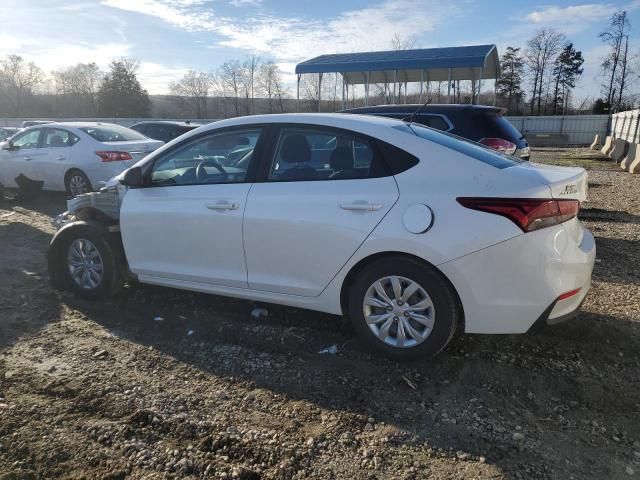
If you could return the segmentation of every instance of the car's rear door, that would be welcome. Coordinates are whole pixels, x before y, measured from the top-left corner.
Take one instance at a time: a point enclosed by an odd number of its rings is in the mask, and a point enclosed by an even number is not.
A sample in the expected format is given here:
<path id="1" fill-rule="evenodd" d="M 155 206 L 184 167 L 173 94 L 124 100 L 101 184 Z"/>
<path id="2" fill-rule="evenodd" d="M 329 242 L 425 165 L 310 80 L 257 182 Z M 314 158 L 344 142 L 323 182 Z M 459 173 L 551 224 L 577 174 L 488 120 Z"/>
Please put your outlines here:
<path id="1" fill-rule="evenodd" d="M 149 173 L 146 187 L 129 189 L 124 197 L 120 219 L 124 247 L 130 269 L 144 282 L 180 287 L 197 288 L 197 284 L 247 288 L 247 275 L 243 244 L 243 214 L 252 179 L 255 162 L 260 157 L 258 147 L 264 128 L 252 126 L 206 132 L 176 145 L 155 159 Z M 249 138 L 255 155 L 239 167 L 225 169 L 209 151 L 214 150 L 217 155 L 232 150 L 238 138 Z"/>
<path id="2" fill-rule="evenodd" d="M 388 171 L 374 140 L 352 132 L 317 126 L 283 125 L 273 132 L 271 146 L 264 162 L 261 181 L 254 184 L 248 196 L 244 222 L 244 243 L 248 272 L 248 281 L 250 289 L 305 296 L 318 296 L 396 202 L 399 194 L 395 180 Z M 333 148 L 327 156 L 326 150 L 330 144 Z"/>
<path id="3" fill-rule="evenodd" d="M 78 136 L 66 129 L 60 128 L 44 128 L 41 142 L 41 146 L 43 154 L 34 159 L 31 165 L 34 170 L 38 171 L 44 183 L 43 189 L 54 190 L 65 190 L 65 185 L 64 180 L 65 174 L 74 164 L 74 150 L 72 147 L 80 140 Z"/>

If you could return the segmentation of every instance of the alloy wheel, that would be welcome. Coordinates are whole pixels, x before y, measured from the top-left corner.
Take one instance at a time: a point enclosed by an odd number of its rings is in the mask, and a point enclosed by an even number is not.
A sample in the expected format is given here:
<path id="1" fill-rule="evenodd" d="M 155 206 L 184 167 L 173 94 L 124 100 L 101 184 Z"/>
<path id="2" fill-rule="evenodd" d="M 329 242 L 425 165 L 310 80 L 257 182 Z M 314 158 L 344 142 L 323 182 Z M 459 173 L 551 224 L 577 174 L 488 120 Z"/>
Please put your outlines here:
<path id="1" fill-rule="evenodd" d="M 411 348 L 425 341 L 433 330 L 435 319 L 435 311 L 433 302 L 425 290 L 416 281 L 400 276 L 387 276 L 377 280 L 370 286 L 365 294 L 363 302 L 363 312 L 367 325 L 371 331 L 378 339 L 391 346 L 401 348 Z"/>
<path id="2" fill-rule="evenodd" d="M 104 272 L 104 266 L 102 258 L 98 249 L 92 242 L 86 239 L 79 238 L 74 240 L 68 248 L 67 257 L 68 268 L 72 279 L 78 286 L 86 290 L 92 290 L 98 287 L 102 280 Z"/>

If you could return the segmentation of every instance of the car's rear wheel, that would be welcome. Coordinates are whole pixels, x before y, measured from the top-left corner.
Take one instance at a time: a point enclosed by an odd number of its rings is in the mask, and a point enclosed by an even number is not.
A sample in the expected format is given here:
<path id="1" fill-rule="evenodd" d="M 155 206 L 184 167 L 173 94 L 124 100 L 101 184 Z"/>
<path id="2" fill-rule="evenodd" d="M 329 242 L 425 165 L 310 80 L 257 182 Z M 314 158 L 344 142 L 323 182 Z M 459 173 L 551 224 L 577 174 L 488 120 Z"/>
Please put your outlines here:
<path id="1" fill-rule="evenodd" d="M 389 257 L 377 261 L 365 267 L 356 278 L 349 291 L 348 301 L 349 313 L 355 329 L 358 334 L 368 345 L 394 359 L 406 360 L 432 356 L 444 349 L 454 335 L 460 314 L 455 293 L 444 277 L 433 268 L 407 257 Z"/>
<path id="2" fill-rule="evenodd" d="M 122 287 L 124 282 L 122 263 L 122 256 L 115 241 L 109 237 L 109 233 L 104 229 L 98 226 L 87 224 L 81 224 L 60 232 L 60 236 L 55 238 L 50 247 L 49 256 L 49 272 L 53 285 L 58 288 L 73 290 L 87 298 L 103 298 L 111 296 L 118 292 Z"/>
<path id="3" fill-rule="evenodd" d="M 65 179 L 65 183 L 66 191 L 68 195 L 75 196 L 90 192 L 92 191 L 92 186 L 90 181 L 86 174 L 80 170 L 75 169 L 68 172 Z"/>

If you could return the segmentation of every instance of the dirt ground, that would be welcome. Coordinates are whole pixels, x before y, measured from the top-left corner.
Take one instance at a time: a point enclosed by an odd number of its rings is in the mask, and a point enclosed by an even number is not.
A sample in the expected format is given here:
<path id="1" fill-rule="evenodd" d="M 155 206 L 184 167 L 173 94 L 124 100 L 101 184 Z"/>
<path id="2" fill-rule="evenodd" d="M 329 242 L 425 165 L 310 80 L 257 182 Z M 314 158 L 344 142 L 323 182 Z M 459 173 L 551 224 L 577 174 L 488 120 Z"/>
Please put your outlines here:
<path id="1" fill-rule="evenodd" d="M 590 170 L 590 198 L 580 216 L 597 237 L 598 255 L 593 285 L 578 319 L 541 331 L 518 336 L 463 336 L 437 358 L 416 363 L 396 363 L 366 352 L 342 318 L 267 304 L 268 318 L 251 317 L 254 303 L 131 284 L 122 296 L 108 302 L 91 302 L 54 291 L 48 286 L 45 253 L 54 230 L 49 220 L 65 208 L 63 196 L 46 194 L 29 205 L 0 204 L 0 479 L 100 478 L 381 479 L 640 479 L 640 175 L 632 176 L 584 149 L 534 151 L 534 160 L 567 165 L 582 165 Z M 320 349 L 337 344 L 338 354 L 319 354 Z"/>

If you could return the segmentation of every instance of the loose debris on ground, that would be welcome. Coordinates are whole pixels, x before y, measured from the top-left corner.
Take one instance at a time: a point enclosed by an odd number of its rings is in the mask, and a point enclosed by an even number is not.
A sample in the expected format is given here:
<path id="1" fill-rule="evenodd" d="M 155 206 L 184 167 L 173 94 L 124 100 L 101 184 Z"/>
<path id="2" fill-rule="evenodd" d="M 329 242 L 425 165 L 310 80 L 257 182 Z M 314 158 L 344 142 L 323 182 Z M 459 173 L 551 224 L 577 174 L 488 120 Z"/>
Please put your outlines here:
<path id="1" fill-rule="evenodd" d="M 534 151 L 534 160 L 565 165 L 580 165 L 590 169 L 590 198 L 580 216 L 597 237 L 598 256 L 593 287 L 577 320 L 546 330 L 519 336 L 467 336 L 457 339 L 444 354 L 432 360 L 400 365 L 364 351 L 342 318 L 294 309 L 139 285 L 130 285 L 121 297 L 105 302 L 89 302 L 49 288 L 44 255 L 53 231 L 50 218 L 64 210 L 64 196 L 44 193 L 30 205 L 0 204 L 0 480 L 68 478 L 105 479 L 217 478 L 260 479 L 423 479 L 618 479 L 640 477 L 640 180 L 585 149 Z M 329 355 L 317 353 L 335 345 Z M 264 307 L 269 315 L 253 313 Z"/>

